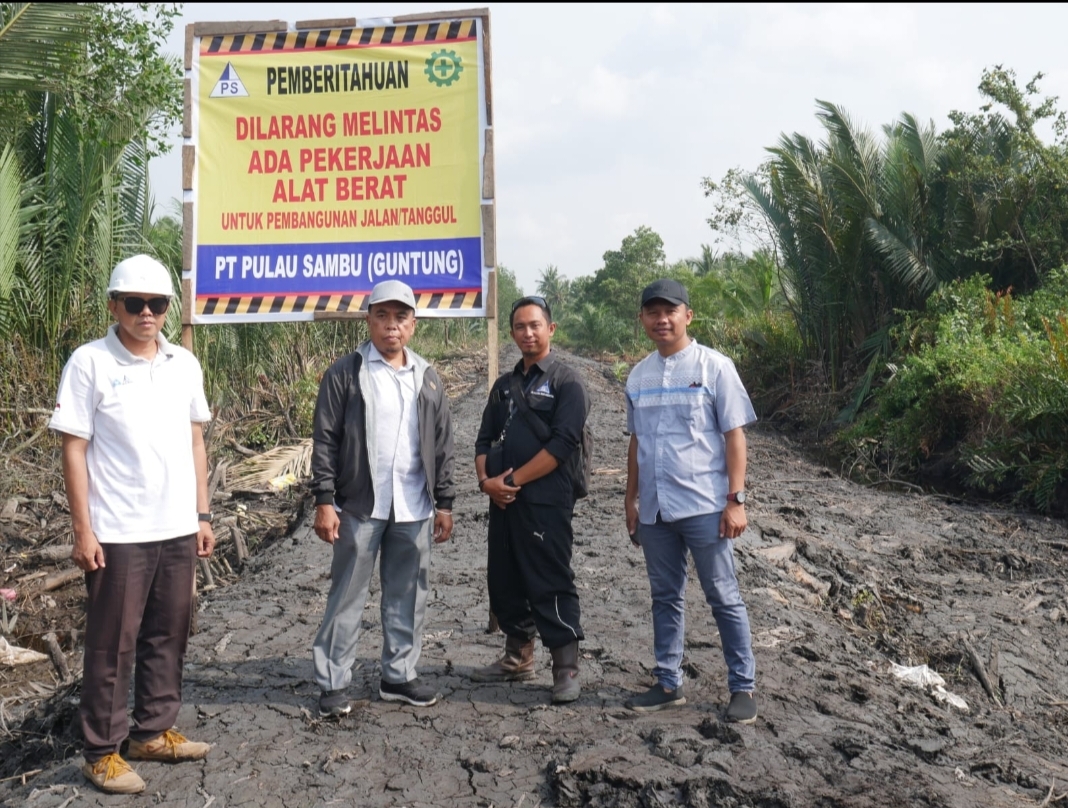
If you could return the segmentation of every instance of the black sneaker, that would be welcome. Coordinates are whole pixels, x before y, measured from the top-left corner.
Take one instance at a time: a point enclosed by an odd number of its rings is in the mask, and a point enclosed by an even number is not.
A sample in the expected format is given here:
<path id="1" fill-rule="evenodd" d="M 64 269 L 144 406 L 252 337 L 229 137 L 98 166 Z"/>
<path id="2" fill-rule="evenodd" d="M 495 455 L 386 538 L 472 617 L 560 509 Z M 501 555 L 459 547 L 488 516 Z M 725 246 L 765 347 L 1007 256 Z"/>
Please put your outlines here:
<path id="1" fill-rule="evenodd" d="M 624 704 L 626 708 L 638 712 L 652 712 L 668 708 L 678 707 L 686 704 L 686 699 L 681 693 L 681 687 L 669 692 L 665 690 L 661 684 L 657 683 L 651 687 L 644 693 L 627 700 Z"/>
<path id="2" fill-rule="evenodd" d="M 731 694 L 730 702 L 725 714 L 725 721 L 743 724 L 751 724 L 755 722 L 758 714 L 755 696 L 752 692 L 739 691 Z"/>
<path id="3" fill-rule="evenodd" d="M 352 709 L 351 703 L 345 694 L 344 690 L 322 691 L 319 700 L 319 712 L 321 717 L 341 717 L 349 714 Z"/>
<path id="4" fill-rule="evenodd" d="M 410 681 L 403 683 L 391 683 L 380 679 L 380 698 L 386 701 L 393 701 L 404 702 L 413 706 L 425 707 L 435 704 L 439 697 L 438 693 L 432 688 L 421 683 L 418 677 Z"/>

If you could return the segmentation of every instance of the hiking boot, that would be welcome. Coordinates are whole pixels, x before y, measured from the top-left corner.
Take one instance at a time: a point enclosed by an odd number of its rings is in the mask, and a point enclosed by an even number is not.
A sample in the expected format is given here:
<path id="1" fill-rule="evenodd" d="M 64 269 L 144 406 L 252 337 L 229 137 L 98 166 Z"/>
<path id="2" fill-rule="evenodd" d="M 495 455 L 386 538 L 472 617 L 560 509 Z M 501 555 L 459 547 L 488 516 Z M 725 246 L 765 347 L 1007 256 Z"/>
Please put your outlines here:
<path id="1" fill-rule="evenodd" d="M 334 690 L 332 691 L 322 691 L 319 698 L 319 711 L 320 717 L 340 717 L 348 715 L 352 710 L 351 702 L 346 695 L 344 690 Z"/>
<path id="2" fill-rule="evenodd" d="M 142 779 L 118 753 L 111 753 L 93 763 L 87 762 L 82 767 L 83 775 L 101 791 L 108 793 L 131 794 L 143 792 L 147 784 Z"/>
<path id="3" fill-rule="evenodd" d="M 146 742 L 140 742 L 131 738 L 129 744 L 127 755 L 130 759 L 172 762 L 199 760 L 206 757 L 211 747 L 206 743 L 189 741 L 179 733 L 173 730 L 168 730 L 157 737 Z"/>
<path id="4" fill-rule="evenodd" d="M 658 683 L 649 688 L 646 692 L 633 697 L 624 702 L 625 707 L 636 712 L 654 712 L 663 709 L 678 707 L 686 705 L 686 699 L 681 692 L 681 687 L 670 691 L 665 690 L 662 684 Z"/>
<path id="5" fill-rule="evenodd" d="M 580 683 L 578 679 L 579 671 L 578 659 L 579 655 L 579 645 L 578 640 L 556 649 L 551 649 L 553 678 L 552 703 L 556 704 L 572 702 L 579 697 L 581 690 Z"/>
<path id="6" fill-rule="evenodd" d="M 470 676 L 472 682 L 494 682 L 523 681 L 535 678 L 534 639 L 524 640 L 507 634 L 504 655 L 495 662 L 487 666 L 474 669 Z"/>
<path id="7" fill-rule="evenodd" d="M 754 693 L 750 692 L 740 691 L 731 694 L 730 702 L 725 714 L 725 721 L 743 724 L 751 724 L 755 722 L 758 714 Z"/>
<path id="8" fill-rule="evenodd" d="M 402 702 L 415 706 L 423 707 L 435 704 L 439 697 L 438 693 L 432 688 L 421 683 L 418 677 L 410 681 L 402 683 L 390 683 L 384 680 L 380 680 L 380 696 L 381 700 Z"/>

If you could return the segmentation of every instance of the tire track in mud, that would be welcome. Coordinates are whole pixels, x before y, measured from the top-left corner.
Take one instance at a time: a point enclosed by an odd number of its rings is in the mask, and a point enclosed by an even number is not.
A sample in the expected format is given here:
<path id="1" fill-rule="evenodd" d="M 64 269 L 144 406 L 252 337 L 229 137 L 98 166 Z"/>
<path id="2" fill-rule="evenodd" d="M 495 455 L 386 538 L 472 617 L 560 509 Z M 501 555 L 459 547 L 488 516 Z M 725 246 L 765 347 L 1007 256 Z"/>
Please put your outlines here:
<path id="1" fill-rule="evenodd" d="M 351 692 L 359 707 L 341 722 L 318 720 L 309 649 L 325 604 L 330 554 L 306 524 L 253 559 L 241 581 L 204 600 L 188 657 L 181 731 L 215 745 L 203 764 L 137 764 L 155 803 L 178 806 L 652 806 L 674 804 L 800 808 L 804 806 L 1018 806 L 1068 792 L 1068 660 L 1065 526 L 1034 516 L 948 503 L 937 497 L 876 491 L 843 481 L 803 456 L 785 437 L 758 429 L 750 432 L 750 528 L 736 546 L 739 572 L 754 632 L 761 716 L 751 728 L 726 725 L 719 718 L 728 696 L 717 631 L 694 578 L 687 594 L 687 708 L 639 717 L 621 708 L 626 696 L 650 683 L 652 637 L 648 587 L 640 552 L 630 546 L 622 521 L 626 441 L 622 388 L 601 363 L 570 357 L 585 374 L 593 399 L 592 424 L 597 440 L 593 492 L 576 508 L 574 561 L 588 639 L 583 645 L 583 696 L 570 706 L 549 706 L 549 652 L 538 647 L 538 679 L 513 685 L 474 685 L 466 674 L 496 658 L 504 637 L 486 634 L 485 500 L 476 490 L 471 450 L 484 400 L 484 383 L 453 400 L 459 487 L 453 540 L 435 548 L 421 675 L 440 689 L 445 700 L 425 710 L 381 702 L 377 695 L 380 630 L 378 580 L 372 584 Z M 77 757 L 49 768 L 26 785 L 0 784 L 0 801 L 46 808 L 63 805 L 78 787 L 77 805 L 145 804 L 145 797 L 107 798 L 84 784 Z M 971 708 L 966 714 L 900 682 L 886 672 L 890 662 L 930 665 Z M 979 684 L 964 642 L 975 650 L 1003 705 L 996 705 Z"/>

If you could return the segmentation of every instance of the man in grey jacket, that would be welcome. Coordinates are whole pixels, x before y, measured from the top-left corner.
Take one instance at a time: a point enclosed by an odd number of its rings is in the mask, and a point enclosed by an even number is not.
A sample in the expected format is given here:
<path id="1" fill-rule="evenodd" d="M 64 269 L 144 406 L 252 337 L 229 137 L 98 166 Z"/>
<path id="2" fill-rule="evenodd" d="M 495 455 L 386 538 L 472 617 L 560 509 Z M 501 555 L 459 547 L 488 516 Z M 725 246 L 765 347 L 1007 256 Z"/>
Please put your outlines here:
<path id="1" fill-rule="evenodd" d="M 406 347 L 415 329 L 415 297 L 405 283 L 391 280 L 376 284 L 369 299 L 368 341 L 334 363 L 322 378 L 314 415 L 312 485 L 316 506 L 314 529 L 319 538 L 333 546 L 331 584 L 323 621 L 313 645 L 314 676 L 321 690 L 320 715 L 340 717 L 352 711 L 347 694 L 363 612 L 376 557 L 381 552 L 381 616 L 383 635 L 380 698 L 428 707 L 439 699 L 435 689 L 420 682 L 415 668 L 419 660 L 428 589 L 431 543 L 447 542 L 452 532 L 453 472 L 453 439 L 449 408 L 440 377 L 427 362 Z"/>

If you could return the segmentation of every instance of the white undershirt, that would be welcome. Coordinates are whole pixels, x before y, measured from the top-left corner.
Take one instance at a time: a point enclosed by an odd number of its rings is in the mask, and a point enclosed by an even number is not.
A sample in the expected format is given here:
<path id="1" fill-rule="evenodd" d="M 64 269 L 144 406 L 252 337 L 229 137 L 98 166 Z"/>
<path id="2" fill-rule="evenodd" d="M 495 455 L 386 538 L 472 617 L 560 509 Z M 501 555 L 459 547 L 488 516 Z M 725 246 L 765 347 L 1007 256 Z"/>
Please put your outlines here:
<path id="1" fill-rule="evenodd" d="M 377 451 L 374 468 L 376 498 L 371 518 L 387 520 L 392 506 L 396 522 L 414 522 L 429 518 L 433 513 L 433 506 L 427 490 L 427 481 L 419 450 L 419 442 L 415 369 L 405 352 L 405 366 L 394 369 L 372 344 L 370 348 L 368 367 L 375 402 Z"/>

